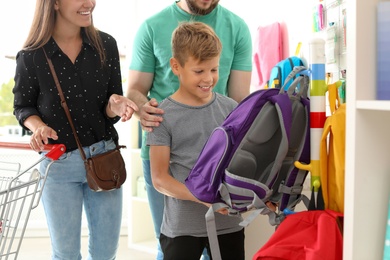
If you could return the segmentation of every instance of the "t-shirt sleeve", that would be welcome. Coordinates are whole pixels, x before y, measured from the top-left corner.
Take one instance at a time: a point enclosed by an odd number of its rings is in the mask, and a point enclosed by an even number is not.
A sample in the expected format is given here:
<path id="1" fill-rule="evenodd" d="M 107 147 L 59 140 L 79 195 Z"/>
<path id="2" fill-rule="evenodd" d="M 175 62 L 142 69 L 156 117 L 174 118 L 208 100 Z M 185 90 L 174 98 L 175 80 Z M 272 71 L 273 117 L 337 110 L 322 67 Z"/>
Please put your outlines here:
<path id="1" fill-rule="evenodd" d="M 157 127 L 154 127 L 152 132 L 148 132 L 146 136 L 146 145 L 149 146 L 171 146 L 171 136 L 168 130 L 163 122 Z"/>
<path id="2" fill-rule="evenodd" d="M 233 62 L 231 68 L 233 70 L 251 71 L 252 69 L 252 42 L 251 35 L 249 29 L 247 25 L 244 21 L 241 21 L 237 36 L 237 43 L 235 47 L 235 53 Z"/>
<path id="3" fill-rule="evenodd" d="M 134 39 L 132 51 L 132 57 L 129 69 L 143 72 L 154 73 L 155 65 L 155 58 L 153 48 L 153 32 L 149 26 L 147 22 L 143 22 L 139 28 Z"/>

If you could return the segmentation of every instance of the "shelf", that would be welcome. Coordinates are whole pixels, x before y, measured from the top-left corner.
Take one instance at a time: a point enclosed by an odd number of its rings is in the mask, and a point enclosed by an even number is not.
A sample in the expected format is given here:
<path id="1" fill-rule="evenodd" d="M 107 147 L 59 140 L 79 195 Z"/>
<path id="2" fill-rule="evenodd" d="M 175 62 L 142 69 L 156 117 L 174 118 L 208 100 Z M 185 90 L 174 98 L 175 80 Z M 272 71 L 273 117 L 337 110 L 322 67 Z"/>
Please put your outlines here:
<path id="1" fill-rule="evenodd" d="M 129 232 L 128 237 L 128 247 L 138 250 L 154 254 L 156 254 L 157 244 L 157 240 L 155 236 L 154 228 L 145 188 L 144 187 L 145 183 L 138 178 L 143 177 L 142 162 L 140 155 L 140 149 L 130 149 L 129 154 L 129 162 L 130 171 L 129 169 L 130 181 L 130 194 L 128 228 Z"/>
<path id="2" fill-rule="evenodd" d="M 390 162 L 389 158 L 390 150 L 390 139 L 389 135 L 390 125 L 388 118 L 390 109 L 390 100 L 375 100 L 376 94 L 376 79 L 378 71 L 377 53 L 377 5 L 383 0 L 348 0 L 347 39 L 348 43 L 347 66 L 347 110 L 346 149 L 344 235 L 343 260 L 350 260 L 383 259 L 384 242 L 387 219 L 387 208 L 390 191 Z M 374 192 L 363 192 L 368 187 L 372 188 Z M 374 214 L 367 213 L 367 208 Z"/>
<path id="3" fill-rule="evenodd" d="M 135 196 L 133 196 L 130 198 L 134 201 L 135 201 L 143 203 L 148 203 L 148 199 L 147 198 L 143 198 Z"/>
<path id="4" fill-rule="evenodd" d="M 132 197 L 130 204 L 129 221 L 129 246 L 142 244 L 146 241 L 156 240 L 153 225 L 152 219 L 148 204 L 146 199 L 136 197 Z"/>
<path id="5" fill-rule="evenodd" d="M 357 109 L 366 110 L 371 110 L 386 111 L 390 111 L 390 101 L 378 100 L 358 100 L 360 101 L 356 101 L 356 107 Z"/>
<path id="6" fill-rule="evenodd" d="M 157 241 L 156 239 L 152 239 L 150 240 L 146 240 L 134 243 L 129 243 L 128 246 L 130 248 L 141 251 L 153 254 L 157 254 Z"/>

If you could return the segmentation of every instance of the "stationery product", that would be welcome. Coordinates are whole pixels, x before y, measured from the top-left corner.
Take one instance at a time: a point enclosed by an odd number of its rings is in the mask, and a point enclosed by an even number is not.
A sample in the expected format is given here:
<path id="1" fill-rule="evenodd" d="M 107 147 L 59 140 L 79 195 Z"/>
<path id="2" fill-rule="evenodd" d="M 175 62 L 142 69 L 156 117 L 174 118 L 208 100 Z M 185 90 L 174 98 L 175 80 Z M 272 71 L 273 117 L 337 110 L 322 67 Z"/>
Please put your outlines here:
<path id="1" fill-rule="evenodd" d="M 377 90 L 376 92 L 378 100 L 390 100 L 390 36 L 390 2 L 387 1 L 383 2 L 379 2 L 377 6 L 377 79 L 376 81 L 377 85 Z"/>

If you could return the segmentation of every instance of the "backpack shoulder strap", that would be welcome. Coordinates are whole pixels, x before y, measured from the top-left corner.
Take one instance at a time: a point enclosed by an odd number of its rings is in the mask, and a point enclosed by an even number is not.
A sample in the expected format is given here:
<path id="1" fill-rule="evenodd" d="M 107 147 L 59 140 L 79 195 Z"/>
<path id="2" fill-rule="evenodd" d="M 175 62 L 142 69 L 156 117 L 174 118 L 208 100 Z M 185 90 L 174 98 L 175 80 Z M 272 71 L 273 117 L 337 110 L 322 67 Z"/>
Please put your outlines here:
<path id="1" fill-rule="evenodd" d="M 303 184 L 309 171 L 299 169 L 293 164 L 297 161 L 308 164 L 310 161 L 310 125 L 309 121 L 310 115 L 310 103 L 307 97 L 307 93 L 309 85 L 309 77 L 301 73 L 292 83 L 287 91 L 293 108 L 292 111 L 292 124 L 290 134 L 289 153 L 285 160 L 273 189 L 272 201 L 279 204 L 279 208 L 282 212 L 284 209 L 293 210 L 297 204 L 302 200 L 308 208 L 309 199 L 301 194 L 303 189 Z M 304 66 L 296 69 L 291 73 L 295 74 L 304 70 L 305 70 Z M 299 90 L 297 91 L 298 85 L 299 83 Z"/>

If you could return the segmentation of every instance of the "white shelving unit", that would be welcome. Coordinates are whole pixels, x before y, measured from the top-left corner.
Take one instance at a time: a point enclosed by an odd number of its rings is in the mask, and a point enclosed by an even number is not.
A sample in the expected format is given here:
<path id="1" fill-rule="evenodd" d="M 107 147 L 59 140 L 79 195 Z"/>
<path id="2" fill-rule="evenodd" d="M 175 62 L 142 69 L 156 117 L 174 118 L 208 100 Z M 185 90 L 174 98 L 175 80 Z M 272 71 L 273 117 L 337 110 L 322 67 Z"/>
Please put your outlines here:
<path id="1" fill-rule="evenodd" d="M 131 132 L 133 137 L 135 137 L 131 142 L 129 152 L 129 167 L 128 172 L 130 196 L 128 208 L 128 247 L 139 250 L 152 253 L 156 253 L 157 241 L 155 237 L 152 219 L 147 198 L 137 195 L 138 185 L 138 177 L 143 175 L 142 162 L 140 155 L 140 149 L 137 148 L 138 144 L 138 121 L 134 119 L 131 123 Z"/>
<path id="2" fill-rule="evenodd" d="M 128 246 L 131 248 L 148 252 L 155 253 L 157 245 L 156 242 L 156 238 L 154 233 L 152 217 L 151 215 L 147 198 L 139 197 L 137 193 L 137 178 L 143 175 L 142 168 L 142 163 L 140 155 L 140 149 L 131 149 L 130 154 L 130 165 L 131 165 L 129 174 L 131 186 L 130 191 L 131 196 L 129 201 L 128 224 L 129 229 L 128 236 Z"/>
<path id="3" fill-rule="evenodd" d="M 347 107 L 345 197 L 344 246 L 344 260 L 353 260 L 382 259 L 387 218 L 387 208 L 389 196 L 390 182 L 390 101 L 375 101 L 376 93 L 376 7 L 380 0 L 347 0 L 347 44 L 348 48 L 347 59 Z"/>

